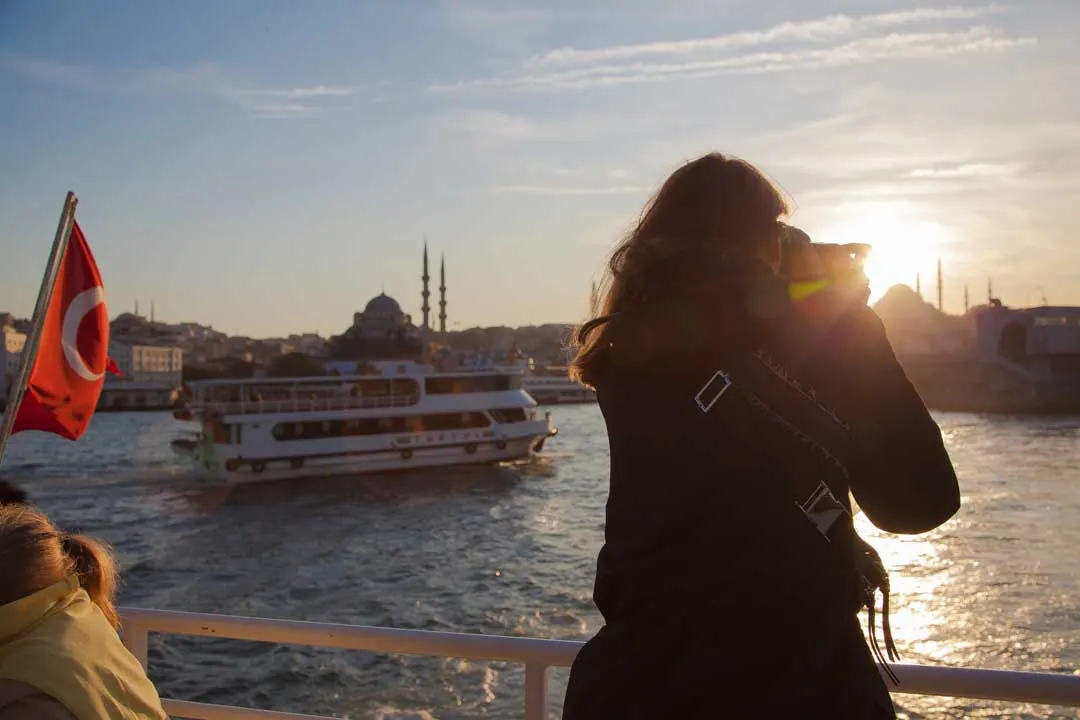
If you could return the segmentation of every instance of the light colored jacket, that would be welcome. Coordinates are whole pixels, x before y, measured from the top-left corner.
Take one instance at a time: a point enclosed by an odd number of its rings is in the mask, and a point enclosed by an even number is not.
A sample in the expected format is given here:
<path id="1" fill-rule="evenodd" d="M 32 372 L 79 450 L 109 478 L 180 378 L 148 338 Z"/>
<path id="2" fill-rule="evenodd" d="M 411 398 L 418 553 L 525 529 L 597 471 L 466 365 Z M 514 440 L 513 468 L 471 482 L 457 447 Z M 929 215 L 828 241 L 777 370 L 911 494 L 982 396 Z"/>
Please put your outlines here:
<path id="1" fill-rule="evenodd" d="M 138 661 L 123 645 L 115 630 L 72 575 L 64 580 L 40 591 L 0 607 L 0 679 L 27 685 L 58 702 L 77 720 L 167 720 L 157 692 Z M 24 694 L 14 700 L 17 709 L 19 703 L 42 703 L 43 699 Z"/>

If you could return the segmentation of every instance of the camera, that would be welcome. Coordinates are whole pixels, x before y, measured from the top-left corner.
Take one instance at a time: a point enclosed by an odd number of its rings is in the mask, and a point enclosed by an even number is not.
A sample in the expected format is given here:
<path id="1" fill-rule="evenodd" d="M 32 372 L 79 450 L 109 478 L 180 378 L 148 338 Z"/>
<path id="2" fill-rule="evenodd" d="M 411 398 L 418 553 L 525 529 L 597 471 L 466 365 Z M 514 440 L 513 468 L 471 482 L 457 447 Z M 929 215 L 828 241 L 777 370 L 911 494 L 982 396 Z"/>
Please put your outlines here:
<path id="1" fill-rule="evenodd" d="M 868 289 L 868 280 L 864 271 L 864 264 L 871 251 L 871 245 L 863 243 L 838 244 L 834 243 L 813 243 L 805 231 L 782 223 L 781 234 L 781 256 L 780 273 L 792 283 L 825 283 L 830 288 L 847 294 L 853 292 L 864 294 Z"/>

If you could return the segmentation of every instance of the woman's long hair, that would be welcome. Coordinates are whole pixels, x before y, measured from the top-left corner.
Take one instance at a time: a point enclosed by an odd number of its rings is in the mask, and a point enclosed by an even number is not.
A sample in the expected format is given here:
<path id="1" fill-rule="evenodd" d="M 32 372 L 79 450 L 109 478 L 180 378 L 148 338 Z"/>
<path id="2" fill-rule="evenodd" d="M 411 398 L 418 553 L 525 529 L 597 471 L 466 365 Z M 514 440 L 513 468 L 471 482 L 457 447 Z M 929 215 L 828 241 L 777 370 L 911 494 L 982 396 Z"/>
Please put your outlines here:
<path id="1" fill-rule="evenodd" d="M 23 505 L 0 505 L 0 606 L 32 594 L 63 580 L 69 574 L 76 575 L 80 584 L 115 629 L 119 627 L 118 616 L 114 606 L 117 587 L 117 574 L 115 562 L 107 547 L 98 541 L 84 535 L 69 535 L 59 531 L 45 515 L 39 511 Z"/>
<path id="2" fill-rule="evenodd" d="M 717 259 L 730 257 L 772 259 L 773 248 L 779 249 L 780 219 L 789 209 L 780 191 L 757 169 L 743 160 L 712 152 L 686 164 L 672 173 L 645 207 L 636 226 L 615 249 L 589 319 L 576 331 L 574 344 L 578 353 L 571 367 L 571 376 L 594 387 L 613 349 L 612 317 L 657 308 L 657 304 L 701 289 Z"/>

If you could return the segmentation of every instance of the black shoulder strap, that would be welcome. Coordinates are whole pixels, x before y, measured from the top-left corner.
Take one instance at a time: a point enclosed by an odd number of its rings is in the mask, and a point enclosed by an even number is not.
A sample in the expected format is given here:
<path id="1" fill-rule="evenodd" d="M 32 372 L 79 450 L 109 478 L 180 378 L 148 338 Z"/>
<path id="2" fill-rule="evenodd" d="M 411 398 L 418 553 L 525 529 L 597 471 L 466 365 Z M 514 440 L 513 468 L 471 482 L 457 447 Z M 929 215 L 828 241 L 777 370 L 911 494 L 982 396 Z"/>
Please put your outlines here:
<path id="1" fill-rule="evenodd" d="M 761 352 L 733 354 L 711 373 L 693 399 L 703 416 L 711 416 L 728 393 L 736 393 L 771 422 L 779 426 L 808 449 L 823 456 L 842 476 L 846 477 L 854 449 L 849 426 L 780 364 Z M 898 682 L 877 645 L 874 619 L 877 588 L 883 591 L 883 630 L 889 659 L 898 659 L 888 620 L 889 587 L 887 574 L 877 555 L 855 532 L 847 505 L 838 500 L 825 480 L 815 474 L 787 473 L 796 504 L 812 522 L 823 538 L 831 544 L 835 533 L 848 532 L 854 536 L 856 556 L 838 558 L 840 562 L 854 563 L 863 583 L 864 600 L 869 612 L 869 626 L 874 651 L 894 683 Z"/>
<path id="2" fill-rule="evenodd" d="M 809 450 L 820 455 L 832 465 L 839 474 L 846 477 L 852 443 L 848 426 L 816 397 L 812 389 L 806 388 L 782 366 L 761 352 L 734 354 L 712 373 L 695 396 L 694 401 L 703 415 L 709 416 L 726 393 L 735 392 L 773 423 L 779 426 Z M 823 479 L 803 473 L 795 473 L 788 477 L 796 503 L 807 514 L 827 540 L 840 519 L 849 514 L 846 505 L 838 500 Z"/>

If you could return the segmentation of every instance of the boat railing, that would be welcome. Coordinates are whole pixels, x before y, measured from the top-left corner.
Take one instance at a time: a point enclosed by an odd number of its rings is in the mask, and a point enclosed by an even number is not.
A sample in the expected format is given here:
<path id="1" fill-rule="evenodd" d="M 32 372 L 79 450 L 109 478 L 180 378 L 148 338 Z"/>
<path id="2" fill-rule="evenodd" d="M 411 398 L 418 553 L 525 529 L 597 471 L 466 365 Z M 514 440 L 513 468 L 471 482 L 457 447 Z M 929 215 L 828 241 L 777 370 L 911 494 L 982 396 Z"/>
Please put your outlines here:
<path id="1" fill-rule="evenodd" d="M 221 638 L 386 653 L 460 658 L 479 661 L 505 661 L 524 664 L 524 717 L 528 720 L 549 720 L 548 667 L 568 667 L 584 643 L 572 641 L 385 628 L 331 623 L 271 619 L 129 608 L 120 608 L 124 643 L 146 669 L 149 633 L 160 633 Z M 897 663 L 891 666 L 900 682 L 892 692 L 912 694 L 1076 707 L 1080 707 L 1080 675 L 995 670 Z M 162 700 L 168 715 L 201 720 L 329 720 L 317 716 L 166 699 Z"/>
<path id="2" fill-rule="evenodd" d="M 403 394 L 382 396 L 346 396 L 315 398 L 292 398 L 267 400 L 213 401 L 190 401 L 187 407 L 194 412 L 205 414 L 211 412 L 223 415 L 277 414 L 363 409 L 371 409 L 405 407 L 418 404 L 420 399 L 419 394 Z"/>

